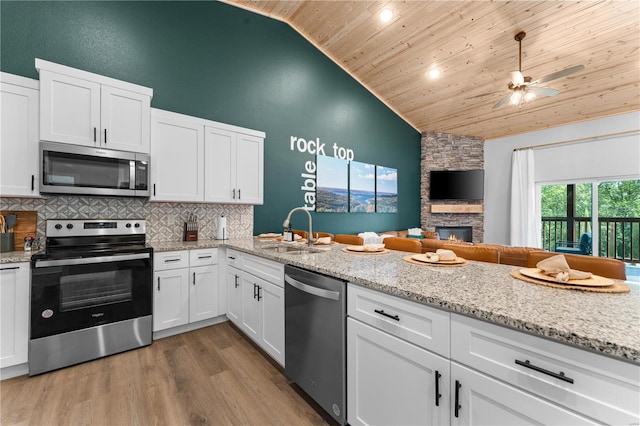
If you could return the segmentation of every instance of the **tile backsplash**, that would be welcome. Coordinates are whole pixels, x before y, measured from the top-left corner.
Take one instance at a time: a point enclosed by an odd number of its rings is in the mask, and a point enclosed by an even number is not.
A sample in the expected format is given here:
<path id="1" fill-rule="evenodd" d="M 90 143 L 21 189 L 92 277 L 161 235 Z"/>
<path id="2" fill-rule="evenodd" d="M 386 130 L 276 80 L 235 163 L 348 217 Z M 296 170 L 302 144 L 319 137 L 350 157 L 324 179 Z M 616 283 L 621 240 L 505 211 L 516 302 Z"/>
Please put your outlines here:
<path id="1" fill-rule="evenodd" d="M 45 237 L 45 220 L 50 219 L 147 219 L 147 242 L 182 241 L 183 225 L 190 213 L 197 215 L 199 228 L 198 237 L 202 240 L 215 238 L 217 218 L 221 215 L 226 216 L 229 238 L 250 237 L 253 233 L 253 214 L 254 210 L 252 205 L 235 205 L 217 204 L 150 202 L 144 199 L 129 198 L 70 196 L 48 196 L 36 199 L 0 197 L 0 210 L 24 210 L 37 212 L 37 235 Z"/>

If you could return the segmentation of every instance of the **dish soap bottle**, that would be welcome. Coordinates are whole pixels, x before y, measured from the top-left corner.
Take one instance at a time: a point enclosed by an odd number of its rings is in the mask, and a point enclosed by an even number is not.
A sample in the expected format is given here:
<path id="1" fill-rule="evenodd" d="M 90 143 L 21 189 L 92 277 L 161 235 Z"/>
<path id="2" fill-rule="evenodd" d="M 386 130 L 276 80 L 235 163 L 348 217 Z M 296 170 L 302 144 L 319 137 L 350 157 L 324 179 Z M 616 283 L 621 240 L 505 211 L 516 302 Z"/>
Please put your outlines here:
<path id="1" fill-rule="evenodd" d="M 289 224 L 289 227 L 284 230 L 283 235 L 283 241 L 293 242 L 294 240 L 294 236 L 293 229 L 291 224 Z"/>

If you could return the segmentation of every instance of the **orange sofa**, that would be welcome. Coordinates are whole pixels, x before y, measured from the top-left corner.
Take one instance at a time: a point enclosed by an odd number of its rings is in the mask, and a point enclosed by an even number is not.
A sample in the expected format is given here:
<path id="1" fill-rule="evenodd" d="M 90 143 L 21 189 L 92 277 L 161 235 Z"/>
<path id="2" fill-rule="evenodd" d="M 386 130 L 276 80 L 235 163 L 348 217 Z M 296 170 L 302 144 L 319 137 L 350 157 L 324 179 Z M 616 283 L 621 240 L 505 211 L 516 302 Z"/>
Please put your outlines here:
<path id="1" fill-rule="evenodd" d="M 496 244 L 472 243 L 459 241 L 443 240 L 438 239 L 436 232 L 422 231 L 424 239 L 417 239 L 422 244 L 422 253 L 430 252 L 434 252 L 438 249 L 447 249 L 452 250 L 464 258 L 488 262 L 504 264 L 523 267 L 527 267 L 527 261 L 529 252 L 534 251 L 543 251 L 542 249 L 525 247 L 514 247 Z M 404 230 L 400 231 L 388 231 L 379 233 L 379 235 L 387 234 L 396 237 L 408 237 L 408 231 Z"/>

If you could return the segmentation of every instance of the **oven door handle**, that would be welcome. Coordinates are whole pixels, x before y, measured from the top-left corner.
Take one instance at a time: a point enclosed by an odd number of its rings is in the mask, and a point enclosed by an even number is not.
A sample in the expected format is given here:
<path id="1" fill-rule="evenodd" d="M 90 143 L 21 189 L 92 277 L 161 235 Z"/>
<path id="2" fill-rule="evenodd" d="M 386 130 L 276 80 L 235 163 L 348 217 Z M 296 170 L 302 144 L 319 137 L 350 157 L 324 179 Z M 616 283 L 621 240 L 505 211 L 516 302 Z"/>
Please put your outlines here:
<path id="1" fill-rule="evenodd" d="M 87 264 L 108 263 L 133 260 L 146 259 L 150 258 L 150 253 L 139 253 L 137 254 L 130 254 L 106 256 L 81 258 L 52 260 L 37 260 L 35 263 L 35 268 L 45 267 L 66 266 L 83 265 Z"/>

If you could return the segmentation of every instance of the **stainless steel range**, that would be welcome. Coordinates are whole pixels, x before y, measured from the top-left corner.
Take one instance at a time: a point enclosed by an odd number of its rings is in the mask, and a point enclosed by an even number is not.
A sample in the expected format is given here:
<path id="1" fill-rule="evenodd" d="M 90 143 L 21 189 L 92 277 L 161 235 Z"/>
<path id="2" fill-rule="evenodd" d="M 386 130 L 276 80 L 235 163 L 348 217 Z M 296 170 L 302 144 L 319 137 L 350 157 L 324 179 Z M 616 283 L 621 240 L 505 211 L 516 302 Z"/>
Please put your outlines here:
<path id="1" fill-rule="evenodd" d="M 145 246 L 145 233 L 146 225 L 144 220 L 48 220 L 46 226 L 46 250 L 31 256 L 31 309 L 29 359 L 29 374 L 33 375 L 150 344 L 152 340 L 152 310 L 153 250 Z"/>

